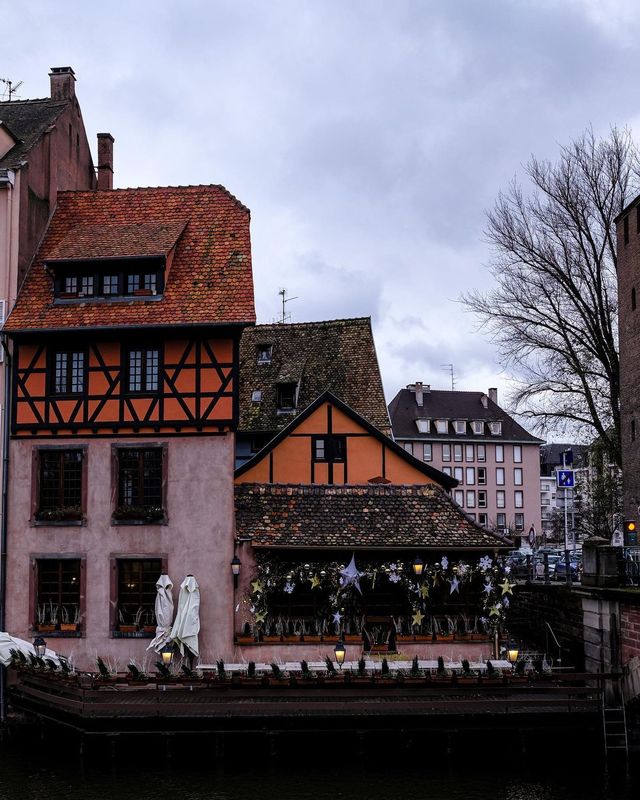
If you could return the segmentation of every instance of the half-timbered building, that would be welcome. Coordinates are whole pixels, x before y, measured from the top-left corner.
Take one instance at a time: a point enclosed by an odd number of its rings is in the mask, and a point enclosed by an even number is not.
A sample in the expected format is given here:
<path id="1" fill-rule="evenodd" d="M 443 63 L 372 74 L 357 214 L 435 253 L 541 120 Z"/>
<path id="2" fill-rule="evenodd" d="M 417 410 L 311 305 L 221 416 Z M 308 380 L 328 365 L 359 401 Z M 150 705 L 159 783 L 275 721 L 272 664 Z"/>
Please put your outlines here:
<path id="1" fill-rule="evenodd" d="M 141 657 L 155 629 L 153 610 L 158 574 L 168 572 L 176 586 L 191 572 L 201 587 L 202 650 L 217 654 L 232 638 L 232 594 L 218 589 L 228 583 L 233 547 L 233 487 L 234 435 L 238 418 L 238 349 L 242 327 L 255 322 L 248 210 L 221 186 L 196 186 L 62 193 L 42 245 L 30 269 L 4 331 L 11 340 L 13 387 L 10 433 L 7 628 L 27 638 L 37 631 L 60 639 L 55 648 L 86 662 L 96 653 Z"/>

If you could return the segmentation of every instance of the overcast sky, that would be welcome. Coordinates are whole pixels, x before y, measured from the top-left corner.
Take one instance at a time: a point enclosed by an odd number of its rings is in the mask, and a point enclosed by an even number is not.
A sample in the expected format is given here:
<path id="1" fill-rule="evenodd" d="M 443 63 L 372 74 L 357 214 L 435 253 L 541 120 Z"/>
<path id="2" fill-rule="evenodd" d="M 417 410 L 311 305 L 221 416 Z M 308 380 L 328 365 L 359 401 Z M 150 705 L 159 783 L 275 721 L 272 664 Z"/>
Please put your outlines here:
<path id="1" fill-rule="evenodd" d="M 109 130 L 115 137 L 115 183 L 119 187 L 221 183 L 251 209 L 254 274 L 258 322 L 272 321 L 279 315 L 279 288 L 298 298 L 288 305 L 294 322 L 371 315 L 388 401 L 403 386 L 418 379 L 437 388 L 450 388 L 450 379 L 442 364 L 454 363 L 457 389 L 483 390 L 497 385 L 503 394 L 509 380 L 491 343 L 476 331 L 476 321 L 456 302 L 463 290 L 490 286 L 488 246 L 483 242 L 484 212 L 532 153 L 554 159 L 559 147 L 590 125 L 605 135 L 611 124 L 633 126 L 638 107 L 637 77 L 640 60 L 640 4 L 615 0 L 414 0 L 173 1 L 41 2 L 0 0 L 0 16 L 5 22 L 0 50 L 0 77 L 25 81 L 19 92 L 22 98 L 48 96 L 50 66 L 73 66 L 87 132 L 95 152 L 95 133 Z"/>

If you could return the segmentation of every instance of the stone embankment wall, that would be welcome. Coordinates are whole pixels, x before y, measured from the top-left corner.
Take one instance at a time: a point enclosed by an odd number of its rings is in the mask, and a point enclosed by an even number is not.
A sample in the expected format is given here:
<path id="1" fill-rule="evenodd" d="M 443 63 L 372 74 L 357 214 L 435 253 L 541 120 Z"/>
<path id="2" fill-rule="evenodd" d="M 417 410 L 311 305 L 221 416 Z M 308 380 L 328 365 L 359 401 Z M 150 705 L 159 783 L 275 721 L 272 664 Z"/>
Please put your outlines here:
<path id="1" fill-rule="evenodd" d="M 622 662 L 623 664 L 635 657 L 640 657 L 640 606 L 636 605 L 621 604 L 620 603 L 621 636 Z"/>
<path id="2" fill-rule="evenodd" d="M 558 658 L 558 649 L 546 623 L 550 625 L 562 649 L 561 656 L 563 664 L 572 665 L 579 669 L 584 669 L 584 633 L 582 599 L 575 591 L 571 591 L 564 585 L 525 584 L 516 587 L 510 609 L 508 620 L 509 631 L 512 636 L 536 647 L 541 652 L 546 652 L 555 662 Z"/>

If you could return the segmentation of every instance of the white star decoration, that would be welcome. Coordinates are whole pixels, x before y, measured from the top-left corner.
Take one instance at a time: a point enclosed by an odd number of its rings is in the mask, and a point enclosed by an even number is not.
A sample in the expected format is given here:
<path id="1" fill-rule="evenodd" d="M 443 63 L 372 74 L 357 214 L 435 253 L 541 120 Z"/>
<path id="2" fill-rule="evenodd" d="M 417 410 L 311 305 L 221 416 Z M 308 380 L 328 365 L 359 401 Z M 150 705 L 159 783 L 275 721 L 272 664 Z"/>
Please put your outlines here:
<path id="1" fill-rule="evenodd" d="M 341 624 L 342 616 L 340 613 L 340 611 L 336 611 L 333 615 L 333 622 L 338 626 Z"/>
<path id="2" fill-rule="evenodd" d="M 493 589 L 493 584 L 490 582 L 486 582 L 484 585 L 483 592 L 487 595 L 489 595 Z"/>
<path id="3" fill-rule="evenodd" d="M 358 570 L 355 563 L 355 555 L 352 555 L 352 558 L 348 566 L 339 572 L 342 577 L 341 585 L 343 589 L 345 589 L 352 585 L 362 594 L 362 592 L 359 584 L 359 580 L 362 574 Z"/>
<path id="4" fill-rule="evenodd" d="M 458 579 L 455 575 L 454 578 L 449 582 L 451 583 L 450 594 L 453 594 L 454 591 L 457 592 L 459 591 L 459 581 Z"/>

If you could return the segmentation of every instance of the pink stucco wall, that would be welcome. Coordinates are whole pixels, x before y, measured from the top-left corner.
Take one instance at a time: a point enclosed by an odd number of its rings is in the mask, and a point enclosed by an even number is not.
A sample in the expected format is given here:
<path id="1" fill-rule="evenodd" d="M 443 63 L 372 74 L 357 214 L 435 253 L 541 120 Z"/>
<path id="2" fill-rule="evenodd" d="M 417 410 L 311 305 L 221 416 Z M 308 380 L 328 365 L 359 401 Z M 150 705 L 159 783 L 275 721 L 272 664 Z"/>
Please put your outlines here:
<path id="1" fill-rule="evenodd" d="M 166 525 L 112 526 L 111 444 L 142 446 L 145 440 L 87 439 L 55 440 L 55 444 L 72 446 L 87 445 L 87 525 L 74 527 L 33 526 L 30 520 L 32 488 L 32 449 L 41 442 L 32 440 L 13 440 L 10 447 L 7 614 L 7 631 L 30 640 L 34 634 L 29 611 L 30 559 L 35 555 L 75 554 L 86 559 L 86 594 L 83 638 L 51 638 L 49 644 L 62 654 L 71 655 L 79 667 L 93 667 L 96 655 L 116 658 L 123 670 L 130 657 L 144 662 L 148 640 L 110 638 L 110 559 L 116 555 L 168 556 L 168 572 L 174 583 L 174 598 L 177 609 L 179 585 L 187 574 L 194 574 L 200 586 L 201 598 L 200 652 L 202 661 L 229 660 L 233 657 L 233 598 L 230 562 L 233 556 L 233 473 L 234 453 L 233 435 L 156 439 L 154 443 L 168 443 L 168 475 L 167 508 L 170 522 Z"/>

